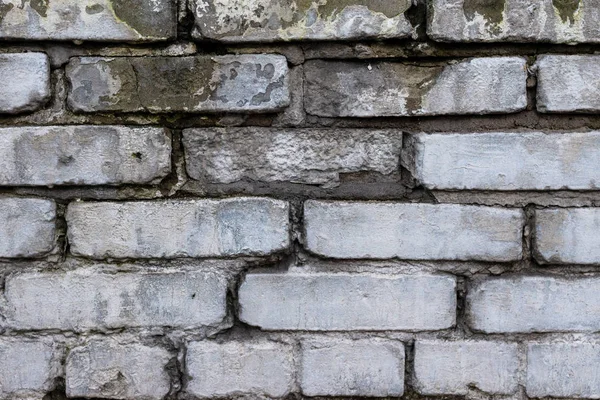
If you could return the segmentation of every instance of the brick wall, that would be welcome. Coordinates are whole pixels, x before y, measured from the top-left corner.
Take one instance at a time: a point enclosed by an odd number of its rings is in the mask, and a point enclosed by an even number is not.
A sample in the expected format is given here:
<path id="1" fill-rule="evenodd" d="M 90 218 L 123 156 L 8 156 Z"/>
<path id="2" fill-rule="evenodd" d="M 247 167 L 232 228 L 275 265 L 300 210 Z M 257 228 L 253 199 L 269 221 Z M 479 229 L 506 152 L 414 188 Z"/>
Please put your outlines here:
<path id="1" fill-rule="evenodd" d="M 462 399 L 600 398 L 600 378 L 600 32 L 599 0 L 187 0 L 4 0 L 0 2 L 0 386 L 0 400 L 91 398 L 150 400 L 216 398 L 393 397 Z"/>

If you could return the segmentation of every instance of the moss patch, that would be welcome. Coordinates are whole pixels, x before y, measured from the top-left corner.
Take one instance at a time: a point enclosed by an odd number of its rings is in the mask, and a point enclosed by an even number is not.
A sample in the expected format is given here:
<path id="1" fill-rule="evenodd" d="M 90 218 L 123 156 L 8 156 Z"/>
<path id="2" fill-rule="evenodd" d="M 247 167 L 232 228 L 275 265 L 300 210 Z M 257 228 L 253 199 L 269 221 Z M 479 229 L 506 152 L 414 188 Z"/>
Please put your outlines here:
<path id="1" fill-rule="evenodd" d="M 580 5 L 580 0 L 553 0 L 552 2 L 554 7 L 557 11 L 563 23 L 567 23 L 574 24 L 575 20 L 575 12 L 579 9 Z"/>
<path id="2" fill-rule="evenodd" d="M 505 0 L 464 0 L 463 9 L 464 14 L 469 20 L 473 20 L 477 14 L 482 15 L 487 22 L 491 33 L 498 33 L 499 26 L 503 21 L 503 15 L 505 7 Z"/>
<path id="3" fill-rule="evenodd" d="M 49 1 L 51 0 L 30 0 L 30 5 L 39 15 L 43 17 L 47 17 L 47 12 L 49 5 Z"/>

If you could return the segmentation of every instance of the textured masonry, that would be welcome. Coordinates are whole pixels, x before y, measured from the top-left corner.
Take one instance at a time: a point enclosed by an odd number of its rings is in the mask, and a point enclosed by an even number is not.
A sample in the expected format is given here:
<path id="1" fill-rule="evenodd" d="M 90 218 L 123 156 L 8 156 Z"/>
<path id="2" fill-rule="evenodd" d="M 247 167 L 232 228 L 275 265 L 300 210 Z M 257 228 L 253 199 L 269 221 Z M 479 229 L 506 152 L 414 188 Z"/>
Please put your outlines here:
<path id="1" fill-rule="evenodd" d="M 12 53 L 7 54 L 0 54 L 0 81 L 2 84 L 0 87 L 0 114 L 6 113 L 13 114 L 37 110 L 43 106 L 49 99 L 51 94 L 50 83 L 50 65 L 47 55 L 40 53 Z"/>

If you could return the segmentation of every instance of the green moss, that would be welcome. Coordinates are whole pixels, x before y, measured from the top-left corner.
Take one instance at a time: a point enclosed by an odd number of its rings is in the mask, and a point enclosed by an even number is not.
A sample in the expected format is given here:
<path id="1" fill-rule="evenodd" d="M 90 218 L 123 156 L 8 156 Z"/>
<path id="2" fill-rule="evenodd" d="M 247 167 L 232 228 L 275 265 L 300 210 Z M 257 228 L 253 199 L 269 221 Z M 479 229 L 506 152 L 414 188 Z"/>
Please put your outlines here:
<path id="1" fill-rule="evenodd" d="M 49 4 L 49 0 L 30 0 L 30 5 L 39 15 L 43 17 L 47 17 L 47 12 Z"/>
<path id="2" fill-rule="evenodd" d="M 503 21 L 503 15 L 505 7 L 505 0 L 464 0 L 463 7 L 463 11 L 465 15 L 469 20 L 473 20 L 477 14 L 482 15 L 487 22 L 491 33 L 498 33 L 499 26 Z"/>
<path id="3" fill-rule="evenodd" d="M 580 5 L 580 0 L 553 0 L 552 2 L 554 7 L 557 11 L 563 23 L 567 23 L 568 22 L 572 25 L 575 21 L 575 12 L 579 9 Z"/>

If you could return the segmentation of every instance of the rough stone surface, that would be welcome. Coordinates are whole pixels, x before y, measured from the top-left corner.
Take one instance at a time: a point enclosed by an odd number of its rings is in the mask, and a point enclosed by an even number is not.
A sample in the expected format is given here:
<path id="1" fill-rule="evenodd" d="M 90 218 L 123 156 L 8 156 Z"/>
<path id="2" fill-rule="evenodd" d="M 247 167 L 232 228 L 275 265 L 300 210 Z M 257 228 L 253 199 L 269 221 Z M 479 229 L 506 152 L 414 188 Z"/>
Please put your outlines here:
<path id="1" fill-rule="evenodd" d="M 299 65 L 289 69 L 289 80 L 290 102 L 289 106 L 274 119 L 271 126 L 276 127 L 295 127 L 303 125 L 306 121 L 306 112 L 304 108 L 304 103 L 303 99 L 304 91 L 304 72 L 303 65 Z M 290 59 L 288 55 L 288 62 L 293 62 L 293 59 Z"/>
<path id="2" fill-rule="evenodd" d="M 68 104 L 71 109 L 81 112 L 113 111 L 120 112 L 135 112 L 144 111 L 156 113 L 175 112 L 273 112 L 281 110 L 290 104 L 287 58 L 277 55 L 229 55 L 225 56 L 151 57 L 88 57 L 72 59 L 65 69 L 69 82 Z"/>
<path id="3" fill-rule="evenodd" d="M 303 341 L 302 346 L 302 362 L 300 376 L 300 384 L 303 394 L 307 396 L 360 396 L 375 397 L 402 396 L 404 389 L 404 367 L 405 357 L 403 344 L 395 341 L 371 339 L 355 340 L 346 340 L 332 339 L 326 340 Z"/>
<path id="4" fill-rule="evenodd" d="M 578 190 L 591 190 L 600 188 L 600 171 L 597 167 L 597 161 L 600 157 L 600 132 L 577 132 L 556 134 L 535 132 L 531 133 L 514 133 L 495 132 L 467 134 L 463 133 L 417 134 L 412 135 L 403 154 L 404 164 L 418 181 L 429 189 L 448 190 L 557 190 L 561 189 Z"/>
<path id="5" fill-rule="evenodd" d="M 600 317 L 597 311 L 600 307 L 600 279 L 595 277 L 570 279 L 558 277 L 528 276 L 520 276 L 508 278 L 497 278 L 475 282 L 469 289 L 467 295 L 467 317 L 469 325 L 474 329 L 488 333 L 505 333 L 598 331 L 600 327 Z"/>
<path id="6" fill-rule="evenodd" d="M 275 129 L 239 128 L 235 129 L 217 128 L 208 129 L 188 129 L 183 132 L 183 141 L 186 154 L 186 165 L 188 173 L 193 179 L 211 183 L 231 183 L 245 179 L 269 182 L 286 181 L 295 183 L 316 184 L 330 187 L 339 185 L 340 173 L 375 172 L 386 175 L 399 171 L 399 157 L 402 144 L 402 131 L 380 130 Z"/>
<path id="7" fill-rule="evenodd" d="M 70 397 L 125 399 L 160 400 L 170 391 L 170 378 L 165 368 L 172 356 L 165 349 L 157 347 L 151 347 L 136 343 L 121 344 L 112 339 L 95 339 L 84 345 L 71 349 L 66 362 L 66 394 Z"/>
<path id="8" fill-rule="evenodd" d="M 199 38 L 206 38 L 228 42 L 269 42 L 286 40 L 346 40 L 404 38 L 411 35 L 413 28 L 404 14 L 411 6 L 411 0 L 327 0 L 316 2 L 301 0 L 234 0 L 230 1 L 216 0 L 191 0 L 191 8 L 196 20 L 194 35 Z"/>
<path id="9" fill-rule="evenodd" d="M 518 372 L 519 364 L 517 343 L 511 343 L 484 341 L 452 341 L 430 340 L 417 340 L 415 347 L 415 379 L 414 384 L 417 391 L 424 395 L 467 395 L 472 387 L 489 394 L 512 394 L 516 392 L 518 387 Z"/>
<path id="10" fill-rule="evenodd" d="M 142 202 L 87 202 L 70 203 L 67 213 L 68 236 L 72 254 L 94 258 L 168 258 L 191 257 L 222 257 L 246 255 L 263 255 L 285 250 L 289 244 L 288 204 L 282 201 L 263 198 L 233 198 L 221 200 L 173 200 Z"/>
<path id="11" fill-rule="evenodd" d="M 353 202 L 327 202 L 310 200 L 304 204 L 305 246 L 311 252 L 331 258 L 365 258 L 376 259 L 395 258 L 421 260 L 463 260 L 508 261 L 520 259 L 522 255 L 522 235 L 524 215 L 521 210 L 480 206 Z"/>
<path id="12" fill-rule="evenodd" d="M 56 229 L 56 206 L 54 201 L 41 199 L 25 198 L 1 198 L 0 203 L 0 258 L 39 257 L 48 253 L 54 249 Z"/>
<path id="13" fill-rule="evenodd" d="M 18 40 L 78 40 L 101 41 L 161 41 L 174 38 L 177 32 L 176 2 L 171 0 L 53 0 L 49 1 L 39 0 L 24 1 L 18 0 L 3 0 L 0 4 L 0 38 Z"/>
<path id="14" fill-rule="evenodd" d="M 427 31 L 428 37 L 438 41 L 493 42 L 509 41 L 514 42 L 525 42 L 580 43 L 600 43 L 600 17 L 597 0 L 509 0 L 493 1 L 471 0 L 431 0 L 429 4 Z"/>
<path id="15" fill-rule="evenodd" d="M 239 291 L 240 319 L 248 324 L 268 330 L 296 330 L 325 331 L 348 330 L 352 331 L 369 330 L 400 330 L 413 331 L 446 329 L 454 325 L 456 309 L 455 277 L 441 275 L 408 275 L 390 276 L 366 274 L 356 275 L 339 273 L 333 274 L 248 274 Z"/>
<path id="16" fill-rule="evenodd" d="M 28 127 L 0 128 L 0 184 L 8 186 L 61 185 L 86 185 L 150 183 L 165 177 L 171 170 L 171 143 L 165 129 L 155 128 L 133 128 L 121 126 L 54 126 L 52 127 Z"/>
<path id="17" fill-rule="evenodd" d="M 305 108 L 309 114 L 326 117 L 361 117 L 507 113 L 523 110 L 527 106 L 526 89 L 527 72 L 525 59 L 520 57 L 492 57 L 488 58 L 475 58 L 450 64 L 427 64 L 423 65 L 393 62 L 349 62 L 313 60 L 305 62 Z"/>
<path id="18" fill-rule="evenodd" d="M 527 370 L 526 393 L 530 397 L 591 398 L 595 399 L 600 398 L 600 378 L 597 371 L 597 367 L 600 362 L 600 344 L 596 343 L 575 342 L 569 343 L 558 342 L 554 343 L 529 343 L 527 356 L 528 364 Z"/>
<path id="19" fill-rule="evenodd" d="M 16 53 L 0 54 L 0 95 L 0 113 L 14 114 L 24 112 L 34 111 L 42 107 L 49 99 L 51 94 L 50 81 L 50 63 L 47 55 L 42 53 L 35 53 Z M 2 29 L 2 6 L 0 3 L 0 36 Z"/>
<path id="20" fill-rule="evenodd" d="M 160 326 L 184 328 L 196 328 L 201 326 L 218 324 L 225 318 L 227 282 L 225 278 L 213 273 L 174 270 L 166 272 L 133 272 L 103 273 L 94 269 L 80 268 L 66 273 L 52 272 L 35 272 L 19 274 L 9 277 L 6 282 L 7 325 L 17 329 L 56 329 L 76 331 L 121 328 Z"/>
<path id="21" fill-rule="evenodd" d="M 210 341 L 190 342 L 187 347 L 186 362 L 187 370 L 190 377 L 186 387 L 187 393 L 200 397 L 222 397 L 249 394 L 257 394 L 272 397 L 284 397 L 292 390 L 294 379 L 294 363 L 291 345 L 284 344 L 271 341 L 218 343 Z"/>
<path id="22" fill-rule="evenodd" d="M 559 209 L 541 209 L 535 211 L 535 233 L 533 241 L 535 258 L 540 262 L 546 264 L 600 264 L 600 208 L 564 208 Z"/>

